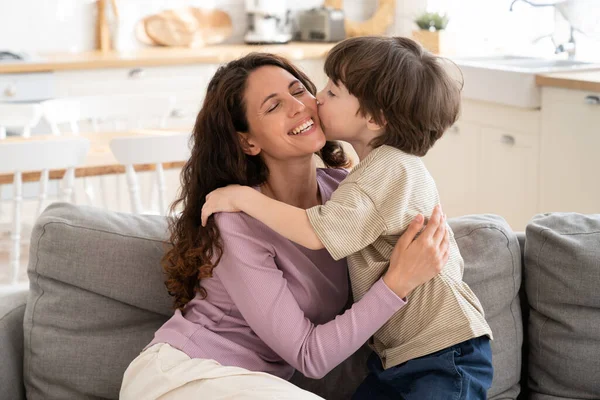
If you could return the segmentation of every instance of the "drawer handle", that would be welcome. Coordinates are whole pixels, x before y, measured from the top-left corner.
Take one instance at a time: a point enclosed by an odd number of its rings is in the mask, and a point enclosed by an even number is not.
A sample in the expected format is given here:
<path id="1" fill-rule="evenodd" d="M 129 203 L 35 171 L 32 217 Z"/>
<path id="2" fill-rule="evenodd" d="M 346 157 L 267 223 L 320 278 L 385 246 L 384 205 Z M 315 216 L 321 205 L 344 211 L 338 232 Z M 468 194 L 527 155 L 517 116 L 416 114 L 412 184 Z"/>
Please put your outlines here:
<path id="1" fill-rule="evenodd" d="M 600 96 L 590 95 L 589 95 L 585 97 L 585 103 L 589 105 L 600 105 Z"/>
<path id="2" fill-rule="evenodd" d="M 8 97 L 12 97 L 16 96 L 17 92 L 16 93 L 16 88 L 14 85 L 10 85 L 5 89 L 4 94 Z"/>
<path id="3" fill-rule="evenodd" d="M 514 146 L 516 142 L 516 140 L 514 136 L 510 135 L 502 135 L 501 140 L 502 143 L 510 146 Z"/>
<path id="4" fill-rule="evenodd" d="M 138 79 L 143 77 L 144 73 L 144 70 L 140 68 L 135 68 L 131 70 L 130 70 L 128 74 L 130 78 L 134 79 Z"/>
<path id="5" fill-rule="evenodd" d="M 186 114 L 184 110 L 180 108 L 176 108 L 171 111 L 171 115 L 169 115 L 173 118 L 183 118 L 187 115 Z"/>

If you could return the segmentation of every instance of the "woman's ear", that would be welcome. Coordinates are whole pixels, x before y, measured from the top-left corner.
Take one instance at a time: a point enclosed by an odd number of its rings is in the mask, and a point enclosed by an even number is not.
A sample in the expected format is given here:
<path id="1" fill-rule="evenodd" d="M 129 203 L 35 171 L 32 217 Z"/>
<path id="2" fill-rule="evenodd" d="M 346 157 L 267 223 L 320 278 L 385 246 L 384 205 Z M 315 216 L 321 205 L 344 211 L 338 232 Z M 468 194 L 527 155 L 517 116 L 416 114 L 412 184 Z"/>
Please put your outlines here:
<path id="1" fill-rule="evenodd" d="M 248 133 L 242 132 L 238 132 L 240 139 L 241 144 L 243 149 L 245 153 L 249 155 L 254 156 L 258 155 L 260 153 L 261 149 L 256 142 L 252 139 Z"/>

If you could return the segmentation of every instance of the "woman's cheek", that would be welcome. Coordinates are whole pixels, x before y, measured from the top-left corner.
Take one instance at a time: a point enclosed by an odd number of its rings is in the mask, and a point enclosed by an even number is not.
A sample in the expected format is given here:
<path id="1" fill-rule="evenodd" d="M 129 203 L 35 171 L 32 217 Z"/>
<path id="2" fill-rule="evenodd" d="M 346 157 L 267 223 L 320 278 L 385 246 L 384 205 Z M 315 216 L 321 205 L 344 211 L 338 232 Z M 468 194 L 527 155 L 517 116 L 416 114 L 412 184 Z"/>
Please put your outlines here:
<path id="1" fill-rule="evenodd" d="M 325 108 L 322 104 L 318 109 L 318 115 L 321 122 L 322 123 L 326 123 L 327 115 Z"/>

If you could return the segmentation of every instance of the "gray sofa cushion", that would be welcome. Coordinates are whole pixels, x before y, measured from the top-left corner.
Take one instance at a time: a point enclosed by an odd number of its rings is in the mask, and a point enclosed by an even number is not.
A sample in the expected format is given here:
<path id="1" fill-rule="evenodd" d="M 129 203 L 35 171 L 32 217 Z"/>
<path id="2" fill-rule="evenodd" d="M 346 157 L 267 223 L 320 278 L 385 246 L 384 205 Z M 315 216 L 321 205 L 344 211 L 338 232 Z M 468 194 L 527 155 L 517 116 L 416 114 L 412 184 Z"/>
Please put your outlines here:
<path id="1" fill-rule="evenodd" d="M 530 306 L 529 329 L 529 385 L 534 400 L 567 399 L 600 399 L 600 214 L 587 216 L 573 213 L 555 213 L 535 217 L 526 228 L 525 269 L 525 285 Z"/>
<path id="2" fill-rule="evenodd" d="M 32 234 L 29 273 L 31 288 L 25 316 L 25 383 L 29 400 L 48 399 L 117 399 L 123 372 L 129 363 L 152 338 L 155 330 L 172 314 L 171 301 L 164 288 L 162 271 L 159 262 L 163 254 L 166 235 L 166 220 L 161 217 L 122 214 L 86 207 L 56 204 L 49 207 L 38 220 Z M 520 283 L 520 253 L 516 237 L 501 218 L 492 216 L 467 216 L 450 221 L 465 261 L 465 279 L 480 298 L 496 339 L 492 345 L 496 371 L 490 397 L 494 399 L 514 399 L 518 390 L 520 363 L 521 330 L 520 309 L 516 296 Z M 345 399 L 365 374 L 364 360 L 368 352 L 361 351 L 318 383 L 296 375 L 293 380 L 301 386 L 325 395 L 329 399 Z"/>
<path id="3" fill-rule="evenodd" d="M 465 261 L 464 280 L 468 283 L 480 300 L 486 313 L 486 318 L 492 329 L 495 339 L 492 343 L 494 374 L 493 385 L 488 394 L 490 400 L 516 399 L 520 392 L 522 330 L 521 307 L 519 297 L 521 282 L 521 252 L 517 236 L 512 231 L 504 219 L 493 215 L 472 215 L 448 220 Z M 297 372 L 292 380 L 295 384 L 329 399 L 348 399 L 366 374 L 365 362 L 369 353 L 368 349 L 363 348 L 326 376 L 324 382 L 319 382 L 303 377 Z"/>
<path id="4" fill-rule="evenodd" d="M 488 395 L 491 400 L 516 399 L 520 392 L 521 366 L 521 350 L 523 339 L 523 330 L 519 292 L 521 284 L 521 254 L 518 238 L 503 218 L 492 215 L 472 215 L 449 220 L 465 263 L 464 280 L 479 298 L 485 311 L 485 315 L 494 335 L 492 346 L 494 371 L 493 383 Z"/>
<path id="5" fill-rule="evenodd" d="M 0 398 L 5 399 L 17 400 L 24 399 L 25 393 L 22 375 L 23 363 L 23 317 L 26 305 L 27 291 L 25 288 L 20 290 L 10 290 L 0 293 L 0 353 L 2 356 L 0 364 Z"/>
<path id="6" fill-rule="evenodd" d="M 121 214 L 88 207 L 80 207 L 64 204 L 54 204 L 47 208 L 37 221 L 32 234 L 28 272 L 31 286 L 24 321 L 25 338 L 24 377 L 28 399 L 117 399 L 124 370 L 140 351 L 153 338 L 153 334 L 172 314 L 170 298 L 166 292 L 159 262 L 164 252 L 164 239 L 166 235 L 166 220 L 162 217 Z"/>

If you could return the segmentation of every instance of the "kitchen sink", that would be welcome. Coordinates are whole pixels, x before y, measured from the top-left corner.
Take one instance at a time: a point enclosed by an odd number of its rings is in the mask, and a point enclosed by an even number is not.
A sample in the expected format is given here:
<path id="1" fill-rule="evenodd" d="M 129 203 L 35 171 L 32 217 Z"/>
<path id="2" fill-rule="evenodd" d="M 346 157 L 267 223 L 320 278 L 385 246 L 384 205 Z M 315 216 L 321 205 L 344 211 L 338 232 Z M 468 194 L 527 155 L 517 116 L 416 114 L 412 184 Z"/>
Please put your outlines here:
<path id="1" fill-rule="evenodd" d="M 535 79 L 536 74 L 560 72 L 574 72 L 578 71 L 600 69 L 600 64 L 586 62 L 578 60 L 537 58 L 508 55 L 468 58 L 458 58 L 453 60 L 461 69 L 464 81 L 463 94 L 464 98 L 479 100 L 526 108 L 539 108 L 541 104 L 540 88 L 536 86 Z"/>
<path id="2" fill-rule="evenodd" d="M 483 68 L 505 70 L 513 70 L 534 71 L 535 73 L 544 72 L 564 71 L 584 69 L 595 69 L 600 68 L 600 64 L 593 63 L 575 60 L 559 59 L 548 59 L 513 56 L 500 56 L 496 57 L 472 58 L 459 59 L 455 60 L 459 65 L 478 66 Z"/>

